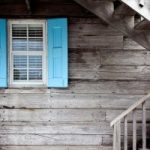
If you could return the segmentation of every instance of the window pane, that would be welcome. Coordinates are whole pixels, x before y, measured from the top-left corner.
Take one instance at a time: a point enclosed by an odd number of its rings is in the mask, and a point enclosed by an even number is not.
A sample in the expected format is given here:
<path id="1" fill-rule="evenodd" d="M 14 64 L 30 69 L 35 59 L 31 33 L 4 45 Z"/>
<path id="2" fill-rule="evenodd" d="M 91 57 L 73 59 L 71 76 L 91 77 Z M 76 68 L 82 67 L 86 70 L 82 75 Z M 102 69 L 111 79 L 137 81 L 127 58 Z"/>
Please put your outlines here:
<path id="1" fill-rule="evenodd" d="M 29 80 L 42 80 L 42 69 L 29 69 Z"/>
<path id="2" fill-rule="evenodd" d="M 16 68 L 27 68 L 27 56 L 14 55 L 13 63 L 14 61 L 13 67 Z"/>
<path id="3" fill-rule="evenodd" d="M 29 80 L 42 80 L 42 56 L 29 56 Z"/>
<path id="4" fill-rule="evenodd" d="M 27 56 L 14 55 L 14 60 L 13 58 L 14 65 L 13 63 L 14 71 L 13 69 L 14 73 L 14 80 L 27 80 Z"/>
<path id="5" fill-rule="evenodd" d="M 22 39 L 17 38 L 13 38 L 12 41 L 12 50 L 15 51 L 27 51 L 27 39 L 25 38 L 20 38 Z"/>
<path id="6" fill-rule="evenodd" d="M 42 51 L 43 49 L 43 39 L 41 38 L 29 38 L 29 51 Z"/>
<path id="7" fill-rule="evenodd" d="M 42 25 L 37 25 L 33 24 L 28 26 L 29 29 L 28 34 L 29 32 L 29 37 L 43 37 L 43 29 Z"/>
<path id="8" fill-rule="evenodd" d="M 42 68 L 42 56 L 29 56 L 29 68 Z"/>
<path id="9" fill-rule="evenodd" d="M 26 37 L 27 35 L 27 26 L 23 24 L 16 24 L 12 25 L 12 36 L 15 37 Z"/>
<path id="10" fill-rule="evenodd" d="M 42 81 L 43 79 L 43 64 L 42 64 L 44 53 L 41 51 L 44 51 L 44 43 L 43 45 L 45 38 L 43 37 L 44 32 L 43 27 L 44 29 L 43 23 L 39 24 L 35 24 L 32 22 L 31 24 L 27 22 L 27 24 L 23 24 L 15 23 L 17 24 L 12 24 L 12 37 L 11 42 L 13 69 L 12 67 L 13 75 L 13 80 L 20 83 L 36 83 L 36 81 Z"/>
<path id="11" fill-rule="evenodd" d="M 27 69 L 14 69 L 14 80 L 27 80 Z"/>

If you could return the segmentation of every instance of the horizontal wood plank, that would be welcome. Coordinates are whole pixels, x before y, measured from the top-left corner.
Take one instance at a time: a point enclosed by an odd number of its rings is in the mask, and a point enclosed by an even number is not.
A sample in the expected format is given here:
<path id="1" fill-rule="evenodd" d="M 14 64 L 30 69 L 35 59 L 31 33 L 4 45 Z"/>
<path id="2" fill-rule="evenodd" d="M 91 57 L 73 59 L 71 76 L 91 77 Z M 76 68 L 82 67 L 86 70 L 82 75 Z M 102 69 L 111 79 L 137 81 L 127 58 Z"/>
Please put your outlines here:
<path id="1" fill-rule="evenodd" d="M 0 146 L 1 150 L 61 150 L 59 149 L 64 150 L 112 150 L 112 147 L 110 146 Z"/>
<path id="2" fill-rule="evenodd" d="M 100 35 L 96 36 L 91 36 L 87 35 L 83 36 L 77 36 L 77 35 L 74 37 L 70 36 L 69 39 L 69 48 L 97 48 L 110 49 L 108 48 L 113 49 L 123 49 L 123 36 L 98 36 Z"/>
<path id="3" fill-rule="evenodd" d="M 112 135 L 114 129 L 110 128 L 110 124 L 109 121 L 101 121 L 103 122 L 91 123 L 87 122 L 81 123 L 73 122 L 75 123 L 59 123 L 41 122 L 1 122 L 0 125 L 0 134 L 41 134 L 60 135 L 101 135 Z M 142 131 L 141 133 L 142 127 L 142 123 L 138 122 L 137 125 L 137 134 L 138 136 L 142 136 Z M 128 136 L 132 136 L 132 122 L 128 122 Z M 124 124 L 122 122 L 121 124 L 121 128 L 123 129 L 124 128 Z M 147 123 L 147 130 L 150 126 L 150 123 Z M 120 135 L 124 135 L 124 131 L 122 130 Z"/>
<path id="4" fill-rule="evenodd" d="M 130 95 L 110 94 L 89 94 L 91 95 L 83 94 L 50 94 L 26 94 L 22 93 L 24 94 L 0 94 L 0 108 L 3 109 L 21 109 L 26 108 L 49 109 L 55 109 L 59 108 L 64 109 L 71 109 L 69 108 L 76 109 L 78 108 L 83 109 L 90 108 L 97 109 L 95 108 L 120 109 L 126 109 L 144 95 Z M 147 104 L 148 108 L 150 106 L 150 102 L 148 100 Z"/>
<path id="5" fill-rule="evenodd" d="M 60 93 L 67 94 L 71 94 L 75 93 L 82 94 L 110 94 L 114 93 L 119 94 L 140 95 L 144 95 L 150 92 L 150 85 L 149 81 L 89 81 L 91 82 L 84 80 L 85 81 L 80 81 L 80 80 L 78 81 L 73 81 L 69 82 L 69 87 L 65 89 L 53 89 L 55 88 L 49 89 L 32 88 L 18 89 L 6 89 L 0 90 L 0 93 L 6 94 L 7 93 L 42 93 L 40 94 L 48 93 L 55 94 L 53 93 L 62 94 Z"/>
<path id="6" fill-rule="evenodd" d="M 73 123 L 59 123 L 41 122 L 5 122 L 1 122 L 0 125 L 0 134 L 45 134 L 58 135 L 62 134 L 73 135 L 103 135 L 112 134 L 112 130 L 110 127 L 109 122 L 106 122 L 102 121 L 104 122 L 92 123 L 93 122 L 89 123 L 90 122 L 80 123 L 75 122 Z"/>
<path id="7" fill-rule="evenodd" d="M 102 137 L 104 136 L 98 135 L 57 135 L 39 134 L 12 134 L 1 134 L 0 137 L 0 145 L 18 145 L 22 146 L 27 145 L 38 145 L 36 146 L 45 145 L 46 146 L 51 145 L 63 145 L 61 146 L 70 145 L 101 145 L 102 143 Z"/>
<path id="8" fill-rule="evenodd" d="M 123 110 L 107 110 L 106 115 L 106 120 L 112 121 L 114 119 L 118 116 L 123 112 L 126 110 L 122 111 Z M 137 110 L 137 119 L 136 117 L 137 121 L 141 121 L 142 117 L 142 110 Z M 131 112 L 127 117 L 129 121 L 129 122 L 133 121 Z M 147 111 L 147 115 L 149 116 L 150 115 L 150 111 Z M 150 118 L 147 118 L 147 121 L 150 121 Z M 120 120 L 123 121 L 123 120 L 124 119 Z"/>
<path id="9" fill-rule="evenodd" d="M 96 122 L 100 121 L 105 120 L 105 112 L 98 109 L 83 109 L 85 110 L 79 109 L 1 109 L 0 112 L 0 117 L 1 115 L 0 121 L 41 121 L 46 122 L 44 121 L 51 122 Z"/>
<path id="10" fill-rule="evenodd" d="M 145 51 L 119 51 L 113 52 L 115 51 L 111 51 L 107 50 L 109 51 L 103 51 L 101 54 L 101 61 L 102 65 L 149 65 L 150 63 L 149 58 L 150 60 L 149 56 L 149 52 Z"/>
<path id="11" fill-rule="evenodd" d="M 132 40 L 131 39 L 126 37 L 125 39 L 124 37 L 124 49 L 128 49 L 135 50 L 139 49 L 142 50 L 140 49 L 144 50 L 145 48 L 136 42 Z"/>
<path id="12" fill-rule="evenodd" d="M 58 122 L 62 123 L 63 122 L 67 123 L 74 122 L 91 122 L 96 123 L 102 121 L 111 121 L 115 118 L 122 112 L 125 110 L 117 109 L 119 110 L 108 109 L 104 110 L 106 109 L 2 109 L 0 110 L 0 114 L 1 116 L 0 121 L 12 121 L 19 122 L 24 121 L 31 122 L 29 121 L 37 122 L 41 121 L 46 122 Z M 142 117 L 142 113 L 140 109 L 138 112 L 137 110 L 137 118 L 138 122 Z M 146 115 L 150 115 L 150 110 L 148 110 Z M 131 122 L 131 117 L 129 114 L 129 119 Z"/>
<path id="13" fill-rule="evenodd" d="M 93 64 L 77 63 L 72 63 L 70 64 L 69 75 L 70 79 L 79 80 L 87 80 L 85 79 L 94 80 L 122 80 L 120 81 L 127 80 L 135 80 L 139 81 L 143 80 L 149 81 L 150 79 L 150 75 L 149 77 L 150 71 L 150 66 L 145 65 L 141 66 L 135 66 L 125 65 L 120 66 L 114 65 L 116 66 L 101 66 L 101 65 L 97 63 Z"/>

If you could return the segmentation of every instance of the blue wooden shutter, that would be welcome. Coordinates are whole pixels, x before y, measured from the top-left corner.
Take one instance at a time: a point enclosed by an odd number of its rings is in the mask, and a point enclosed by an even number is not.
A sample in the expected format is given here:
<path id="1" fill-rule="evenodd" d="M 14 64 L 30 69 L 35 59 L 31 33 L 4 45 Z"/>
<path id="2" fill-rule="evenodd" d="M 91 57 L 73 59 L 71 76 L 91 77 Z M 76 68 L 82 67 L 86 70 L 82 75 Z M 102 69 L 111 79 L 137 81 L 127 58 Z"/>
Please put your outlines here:
<path id="1" fill-rule="evenodd" d="M 58 19 L 48 19 L 48 87 L 67 87 L 68 85 L 68 40 L 67 23 L 67 19 L 65 18 L 60 18 Z"/>
<path id="2" fill-rule="evenodd" d="M 7 86 L 7 57 L 6 42 L 6 19 L 0 19 L 0 88 L 6 88 Z"/>

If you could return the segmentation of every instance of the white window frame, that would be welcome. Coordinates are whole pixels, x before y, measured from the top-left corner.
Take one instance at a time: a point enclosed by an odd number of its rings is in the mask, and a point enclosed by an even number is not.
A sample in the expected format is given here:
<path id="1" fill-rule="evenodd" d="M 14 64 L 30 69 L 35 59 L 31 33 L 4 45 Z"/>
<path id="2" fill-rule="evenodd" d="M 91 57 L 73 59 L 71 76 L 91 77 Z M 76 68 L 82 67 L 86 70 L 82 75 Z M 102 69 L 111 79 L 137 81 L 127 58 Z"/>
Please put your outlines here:
<path id="1" fill-rule="evenodd" d="M 9 66 L 9 87 L 46 87 L 47 85 L 47 68 L 47 50 L 47 33 L 46 20 L 41 20 L 35 19 L 37 20 L 25 19 L 19 19 L 17 20 L 9 20 L 8 23 L 8 31 L 9 51 L 9 58 L 8 62 Z M 14 52 L 12 50 L 12 25 L 14 24 L 42 24 L 43 26 L 43 51 L 41 52 L 43 57 L 42 64 L 43 65 L 42 69 L 42 81 L 37 81 L 39 80 L 33 81 L 14 81 L 13 76 L 13 56 L 12 56 Z M 22 54 L 25 52 L 20 52 L 18 53 Z M 36 51 L 35 53 L 33 52 L 36 56 Z M 28 39 L 28 34 L 27 37 Z M 32 53 L 31 51 L 30 53 Z"/>

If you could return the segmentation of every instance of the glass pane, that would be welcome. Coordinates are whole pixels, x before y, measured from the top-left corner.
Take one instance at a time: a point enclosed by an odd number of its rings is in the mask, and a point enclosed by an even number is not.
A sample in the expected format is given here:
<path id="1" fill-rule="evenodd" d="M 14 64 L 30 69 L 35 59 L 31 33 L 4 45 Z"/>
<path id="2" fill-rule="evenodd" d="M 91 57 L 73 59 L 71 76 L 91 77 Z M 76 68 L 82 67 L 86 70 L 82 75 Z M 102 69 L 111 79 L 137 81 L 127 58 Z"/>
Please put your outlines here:
<path id="1" fill-rule="evenodd" d="M 36 83 L 36 80 L 41 81 L 43 77 L 43 65 L 42 63 L 43 55 L 35 51 L 43 51 L 43 46 L 44 48 L 43 41 L 43 24 L 13 24 L 12 27 L 12 37 L 13 63 L 13 79 L 16 81 L 21 81 L 23 80 L 27 82 L 27 83 L 32 81 L 30 80 L 34 80 Z"/>
<path id="2" fill-rule="evenodd" d="M 15 55 L 14 54 L 13 63 L 14 61 L 13 67 L 16 68 L 27 68 L 27 56 Z"/>
<path id="3" fill-rule="evenodd" d="M 42 80 L 42 69 L 29 69 L 29 80 Z"/>
<path id="4" fill-rule="evenodd" d="M 36 68 L 34 69 L 38 68 L 42 68 L 42 56 L 29 56 L 29 68 Z"/>
<path id="5" fill-rule="evenodd" d="M 27 80 L 27 56 L 18 55 L 14 55 L 13 60 L 14 65 L 13 63 L 14 71 L 13 69 L 14 72 L 14 80 Z"/>
<path id="6" fill-rule="evenodd" d="M 14 69 L 14 80 L 27 80 L 27 69 Z"/>
<path id="7" fill-rule="evenodd" d="M 41 24 L 37 25 L 36 24 L 32 24 L 28 26 L 29 30 L 29 37 L 43 37 L 43 28 Z"/>
<path id="8" fill-rule="evenodd" d="M 43 39 L 41 38 L 29 38 L 29 51 L 42 51 L 43 49 Z"/>
<path id="9" fill-rule="evenodd" d="M 12 27 L 12 36 L 15 37 L 26 37 L 27 35 L 27 29 L 26 25 L 22 24 L 13 24 Z"/>
<path id="10" fill-rule="evenodd" d="M 22 39 L 17 38 L 13 38 L 12 41 L 12 50 L 15 51 L 27 51 L 27 39 L 25 38 L 20 38 Z"/>

